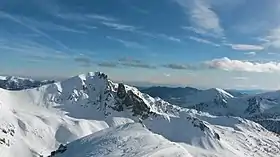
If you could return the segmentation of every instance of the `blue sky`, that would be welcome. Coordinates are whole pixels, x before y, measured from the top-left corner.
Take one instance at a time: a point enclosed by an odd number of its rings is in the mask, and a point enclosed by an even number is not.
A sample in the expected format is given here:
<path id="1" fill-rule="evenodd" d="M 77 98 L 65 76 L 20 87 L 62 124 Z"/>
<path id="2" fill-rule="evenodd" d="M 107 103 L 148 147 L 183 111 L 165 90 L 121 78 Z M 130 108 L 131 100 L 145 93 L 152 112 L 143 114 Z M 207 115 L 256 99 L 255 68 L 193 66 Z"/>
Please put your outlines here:
<path id="1" fill-rule="evenodd" d="M 280 1 L 276 0 L 171 0 L 87 0 L 81 1 L 75 0 L 0 0 L 0 75 L 13 75 L 28 76 L 40 78 L 63 78 L 90 71 L 102 71 L 108 74 L 112 80 L 141 84 L 151 84 L 185 86 L 192 86 L 204 88 L 214 87 L 244 89 L 278 89 L 280 84 L 278 79 L 280 75 Z"/>

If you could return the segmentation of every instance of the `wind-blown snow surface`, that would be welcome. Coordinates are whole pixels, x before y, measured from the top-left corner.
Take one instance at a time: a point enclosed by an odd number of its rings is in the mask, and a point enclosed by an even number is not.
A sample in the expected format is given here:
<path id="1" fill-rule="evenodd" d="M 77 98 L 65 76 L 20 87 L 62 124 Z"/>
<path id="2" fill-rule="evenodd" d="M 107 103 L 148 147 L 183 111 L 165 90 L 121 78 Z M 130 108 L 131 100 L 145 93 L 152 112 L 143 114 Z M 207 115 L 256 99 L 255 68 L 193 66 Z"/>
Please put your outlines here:
<path id="1" fill-rule="evenodd" d="M 206 113 L 202 113 L 189 109 L 184 109 L 170 104 L 160 99 L 155 99 L 147 95 L 140 92 L 135 88 L 116 84 L 107 79 L 107 75 L 100 73 L 90 73 L 77 76 L 64 81 L 44 86 L 38 88 L 19 91 L 8 91 L 0 88 L 0 157 L 29 157 L 42 155 L 46 156 L 50 155 L 52 151 L 56 150 L 60 144 L 68 144 L 66 152 L 56 154 L 57 157 L 116 156 L 175 156 L 198 157 L 206 156 L 229 157 L 238 157 L 242 156 L 249 157 L 254 156 L 258 157 L 277 156 L 280 154 L 280 140 L 277 135 L 268 131 L 258 124 L 250 121 L 239 118 L 212 116 Z"/>

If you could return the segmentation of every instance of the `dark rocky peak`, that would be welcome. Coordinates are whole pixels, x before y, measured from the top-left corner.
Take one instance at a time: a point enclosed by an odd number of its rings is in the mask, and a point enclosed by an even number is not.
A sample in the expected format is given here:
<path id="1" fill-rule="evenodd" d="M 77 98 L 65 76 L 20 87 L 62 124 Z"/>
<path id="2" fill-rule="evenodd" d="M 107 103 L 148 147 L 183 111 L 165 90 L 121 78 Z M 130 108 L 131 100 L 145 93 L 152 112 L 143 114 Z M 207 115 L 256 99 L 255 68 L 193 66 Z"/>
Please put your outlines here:
<path id="1" fill-rule="evenodd" d="M 123 110 L 124 108 L 132 111 L 132 116 L 140 116 L 142 120 L 143 119 L 146 119 L 149 115 L 151 113 L 150 111 L 150 107 L 138 96 L 132 91 L 130 90 L 126 91 L 125 86 L 123 83 L 119 83 L 118 86 L 117 92 L 117 96 L 119 100 L 116 104 L 116 109 L 119 110 Z"/>

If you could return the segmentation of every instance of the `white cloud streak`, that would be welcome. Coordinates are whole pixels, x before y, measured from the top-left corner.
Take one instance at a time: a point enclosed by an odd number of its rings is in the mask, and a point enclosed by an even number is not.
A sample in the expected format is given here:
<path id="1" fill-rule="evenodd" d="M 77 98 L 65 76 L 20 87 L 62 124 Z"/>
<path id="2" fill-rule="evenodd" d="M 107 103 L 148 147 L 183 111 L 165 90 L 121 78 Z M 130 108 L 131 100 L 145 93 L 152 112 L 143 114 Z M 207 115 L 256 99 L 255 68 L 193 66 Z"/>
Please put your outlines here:
<path id="1" fill-rule="evenodd" d="M 265 50 L 263 49 L 266 48 L 261 45 L 257 45 L 243 44 L 228 44 L 228 47 L 229 45 L 232 49 L 240 51 L 256 51 Z"/>
<path id="2" fill-rule="evenodd" d="M 126 47 L 129 48 L 143 49 L 147 48 L 146 47 L 136 42 L 130 41 L 125 40 L 109 36 L 106 37 L 111 40 L 116 41 L 122 44 Z"/>
<path id="3" fill-rule="evenodd" d="M 209 68 L 219 69 L 229 71 L 237 71 L 254 72 L 280 72 L 280 63 L 276 62 L 270 62 L 262 63 L 245 61 L 237 60 L 232 60 L 226 57 L 218 59 L 216 59 L 209 61 L 205 63 Z"/>
<path id="4" fill-rule="evenodd" d="M 245 77 L 240 76 L 236 77 L 233 77 L 234 80 L 248 80 L 248 77 Z"/>
<path id="5" fill-rule="evenodd" d="M 128 31 L 132 32 L 137 30 L 138 29 L 134 26 L 117 23 L 109 22 L 102 22 L 102 24 L 108 27 L 118 30 Z"/>
<path id="6" fill-rule="evenodd" d="M 73 13 L 58 13 L 54 15 L 57 17 L 65 20 L 76 21 L 88 21 L 86 22 L 93 20 L 106 21 L 110 22 L 117 21 L 119 21 L 115 18 L 103 15 L 95 14 L 89 14 Z"/>
<path id="7" fill-rule="evenodd" d="M 256 52 L 252 52 L 254 51 L 250 52 L 246 52 L 245 54 L 251 56 L 255 56 L 256 54 Z"/>
<path id="8" fill-rule="evenodd" d="M 59 41 L 53 38 L 49 35 L 40 30 L 34 26 L 24 22 L 22 20 L 7 13 L 0 11 L 0 18 L 4 18 L 12 21 L 23 26 L 36 33 L 44 37 L 52 42 L 53 42 L 59 46 L 65 49 L 70 49 L 65 45 L 63 44 Z"/>
<path id="9" fill-rule="evenodd" d="M 205 39 L 200 38 L 192 36 L 191 36 L 188 38 L 197 42 L 211 45 L 217 47 L 221 46 L 220 45 Z"/>
<path id="10" fill-rule="evenodd" d="M 210 5 L 209 1 L 203 0 L 175 0 L 183 9 L 186 15 L 190 17 L 190 21 L 192 22 L 194 27 L 196 30 L 193 29 L 194 32 L 198 32 L 200 34 L 205 34 L 205 32 L 212 34 L 215 34 L 215 36 L 220 37 L 224 36 L 223 35 L 223 31 L 224 31 L 220 24 L 220 20 L 217 14 L 212 10 L 212 6 Z"/>
<path id="11" fill-rule="evenodd" d="M 280 26 L 276 28 L 269 31 L 269 35 L 264 38 L 267 40 L 265 44 L 266 46 L 271 47 L 278 49 L 280 49 Z"/>

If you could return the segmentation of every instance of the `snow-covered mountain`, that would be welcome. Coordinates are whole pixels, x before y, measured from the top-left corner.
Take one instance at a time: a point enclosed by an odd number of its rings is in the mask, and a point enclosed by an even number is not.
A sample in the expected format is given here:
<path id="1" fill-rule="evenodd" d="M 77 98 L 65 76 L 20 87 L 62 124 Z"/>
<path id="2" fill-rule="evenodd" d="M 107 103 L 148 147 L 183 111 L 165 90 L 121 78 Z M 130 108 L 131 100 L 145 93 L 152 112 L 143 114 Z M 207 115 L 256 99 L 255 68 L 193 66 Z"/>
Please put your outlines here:
<path id="1" fill-rule="evenodd" d="M 132 87 L 120 83 L 116 84 L 109 80 L 105 74 L 96 72 L 76 76 L 64 81 L 51 84 L 36 88 L 19 91 L 12 91 L 0 89 L 0 131 L 0 157 L 12 157 L 53 156 L 57 157 L 114 156 L 152 156 L 156 157 L 163 156 L 173 156 L 200 157 L 204 156 L 231 157 L 243 156 L 248 157 L 255 156 L 264 157 L 269 156 L 276 157 L 280 152 L 280 138 L 275 134 L 268 131 L 260 125 L 254 122 L 240 118 L 221 116 L 216 116 L 190 109 L 185 109 L 168 103 L 158 98 L 153 98 Z M 66 145 L 60 148 L 61 144 Z"/>
<path id="2" fill-rule="evenodd" d="M 206 90 L 202 90 L 191 87 L 184 87 L 186 88 L 179 87 L 173 88 L 175 87 L 151 87 L 147 88 L 142 88 L 140 91 L 144 93 L 148 94 L 153 97 L 158 97 L 175 105 L 184 106 L 193 105 L 194 102 L 189 102 L 192 101 L 197 101 L 194 103 L 199 103 L 208 101 L 212 101 L 216 97 L 215 96 L 230 97 L 241 97 L 247 95 L 247 94 L 234 90 L 225 90 L 217 88 L 208 89 Z M 200 100 L 196 97 L 204 96 L 203 97 L 203 99 L 205 99 L 204 97 L 209 97 L 204 100 Z"/>
<path id="3" fill-rule="evenodd" d="M 164 100 L 169 102 L 175 105 L 180 105 L 185 103 L 186 99 L 187 96 L 190 95 L 194 94 L 201 91 L 201 90 L 195 88 L 189 87 L 182 88 L 180 87 L 176 88 L 168 87 L 163 87 L 157 86 L 159 87 L 152 87 L 140 89 L 140 91 L 149 95 L 153 97 L 159 97 Z"/>
<path id="4" fill-rule="evenodd" d="M 18 77 L 12 76 L 0 76 L 0 88 L 11 90 L 17 90 L 28 89 L 42 86 L 43 85 L 54 83 L 56 81 L 51 80 L 47 80 L 39 81 L 27 78 Z"/>
<path id="5" fill-rule="evenodd" d="M 276 91 L 257 94 L 247 95 L 239 96 L 237 97 L 222 89 L 214 88 L 206 90 L 198 90 L 190 94 L 181 95 L 176 98 L 182 101 L 178 105 L 182 107 L 195 109 L 200 111 L 207 112 L 214 115 L 222 115 L 226 116 L 230 115 L 233 116 L 237 116 L 245 118 L 250 119 L 261 124 L 268 129 L 275 132 L 280 133 L 280 91 Z M 173 100 L 166 97 L 159 92 L 154 91 L 153 96 L 163 96 L 167 101 L 172 102 Z M 170 96 L 172 93 L 176 93 L 177 91 L 176 89 L 168 88 Z M 233 94 L 236 95 L 236 93 Z"/>

